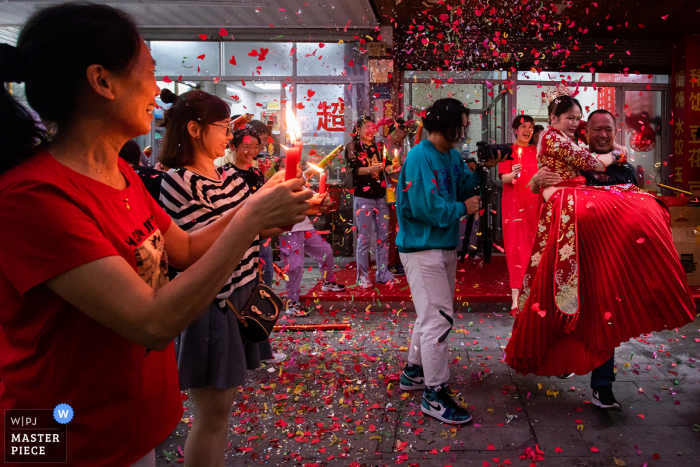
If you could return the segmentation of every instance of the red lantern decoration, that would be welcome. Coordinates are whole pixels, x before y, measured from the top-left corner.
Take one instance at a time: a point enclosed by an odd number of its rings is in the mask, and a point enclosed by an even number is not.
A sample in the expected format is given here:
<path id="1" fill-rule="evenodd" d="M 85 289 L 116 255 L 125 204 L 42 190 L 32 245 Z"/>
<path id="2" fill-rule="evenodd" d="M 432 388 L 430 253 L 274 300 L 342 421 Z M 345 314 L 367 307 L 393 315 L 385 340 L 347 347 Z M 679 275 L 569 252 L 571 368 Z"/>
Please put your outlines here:
<path id="1" fill-rule="evenodd" d="M 653 131 L 649 132 L 648 131 L 642 132 L 632 131 L 631 136 L 630 134 L 629 144 L 632 149 L 638 152 L 646 152 L 650 151 L 655 147 L 656 141 L 655 142 L 656 136 Z"/>

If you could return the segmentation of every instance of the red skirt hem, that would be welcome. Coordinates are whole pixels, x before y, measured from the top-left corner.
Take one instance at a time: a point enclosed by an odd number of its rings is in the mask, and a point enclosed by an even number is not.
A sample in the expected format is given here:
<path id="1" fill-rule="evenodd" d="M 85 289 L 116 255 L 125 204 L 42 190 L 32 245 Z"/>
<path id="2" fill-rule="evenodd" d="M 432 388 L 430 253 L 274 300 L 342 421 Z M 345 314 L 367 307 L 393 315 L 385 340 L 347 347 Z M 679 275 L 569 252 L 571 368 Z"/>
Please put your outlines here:
<path id="1" fill-rule="evenodd" d="M 645 333 L 676 328 L 693 321 L 696 311 L 687 280 L 672 241 L 669 212 L 666 207 L 651 195 L 611 190 L 607 189 L 587 188 L 566 188 L 556 193 L 542 209 L 538 236 L 521 292 L 524 299 L 515 319 L 513 334 L 506 348 L 506 362 L 518 372 L 549 376 L 570 372 L 584 375 L 604 363 L 621 343 Z M 571 249 L 563 251 L 561 239 L 570 232 L 563 229 L 562 216 L 575 216 L 575 249 L 575 255 L 570 259 Z M 566 282 L 574 287 L 561 287 Z"/>

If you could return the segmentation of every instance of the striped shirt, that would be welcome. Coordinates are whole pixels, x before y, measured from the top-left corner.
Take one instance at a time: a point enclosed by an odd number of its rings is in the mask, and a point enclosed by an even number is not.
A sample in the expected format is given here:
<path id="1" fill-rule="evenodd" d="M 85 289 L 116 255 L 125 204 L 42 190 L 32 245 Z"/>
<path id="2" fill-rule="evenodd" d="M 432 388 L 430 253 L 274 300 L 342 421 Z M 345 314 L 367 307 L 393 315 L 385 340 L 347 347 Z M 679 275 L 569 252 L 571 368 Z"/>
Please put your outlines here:
<path id="1" fill-rule="evenodd" d="M 197 230 L 213 222 L 238 205 L 251 194 L 244 179 L 233 169 L 216 168 L 222 180 L 214 180 L 203 176 L 184 168 L 170 169 L 162 178 L 160 200 L 166 212 L 179 227 L 188 232 Z M 258 262 L 259 238 L 257 236 L 247 251 L 238 266 L 217 296 L 221 306 L 225 307 L 225 301 L 235 289 L 255 280 Z"/>

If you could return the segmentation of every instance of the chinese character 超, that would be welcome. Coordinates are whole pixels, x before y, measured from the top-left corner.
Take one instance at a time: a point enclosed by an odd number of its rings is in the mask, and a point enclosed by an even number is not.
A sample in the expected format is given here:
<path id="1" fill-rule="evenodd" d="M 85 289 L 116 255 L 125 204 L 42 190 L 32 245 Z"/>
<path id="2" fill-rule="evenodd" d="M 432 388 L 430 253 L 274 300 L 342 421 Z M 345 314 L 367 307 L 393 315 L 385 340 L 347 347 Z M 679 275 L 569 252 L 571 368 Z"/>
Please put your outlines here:
<path id="1" fill-rule="evenodd" d="M 319 111 L 317 114 L 319 116 L 317 130 L 323 129 L 323 130 L 336 132 L 341 131 L 345 131 L 345 115 L 344 113 L 345 107 L 343 102 L 336 102 L 329 105 L 324 101 L 318 105 Z"/>

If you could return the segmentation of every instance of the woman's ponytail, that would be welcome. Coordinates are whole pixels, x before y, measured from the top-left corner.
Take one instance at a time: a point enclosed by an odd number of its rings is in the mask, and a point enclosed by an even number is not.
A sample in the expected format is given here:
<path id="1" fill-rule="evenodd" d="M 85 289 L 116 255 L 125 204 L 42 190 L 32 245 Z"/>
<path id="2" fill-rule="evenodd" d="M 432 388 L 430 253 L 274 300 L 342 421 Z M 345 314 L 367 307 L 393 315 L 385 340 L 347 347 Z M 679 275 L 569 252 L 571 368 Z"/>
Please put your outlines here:
<path id="1" fill-rule="evenodd" d="M 24 81 L 26 70 L 18 49 L 7 44 L 0 44 L 0 80 L 3 84 L 0 88 L 0 175 L 20 161 L 28 157 L 34 152 L 37 145 L 47 141 L 46 131 L 38 124 L 32 114 L 11 95 L 4 84 L 13 82 L 19 83 Z"/>

